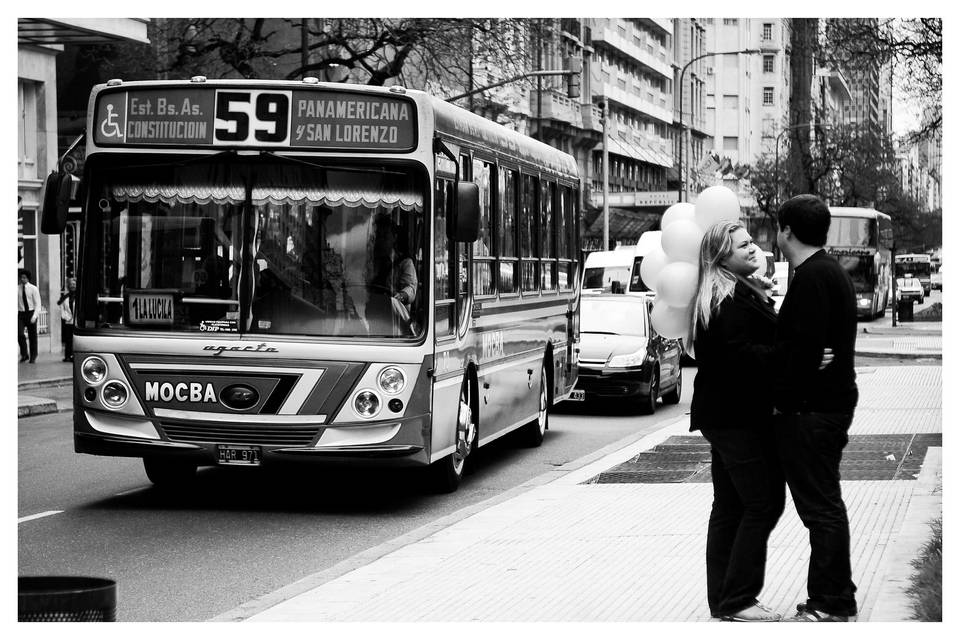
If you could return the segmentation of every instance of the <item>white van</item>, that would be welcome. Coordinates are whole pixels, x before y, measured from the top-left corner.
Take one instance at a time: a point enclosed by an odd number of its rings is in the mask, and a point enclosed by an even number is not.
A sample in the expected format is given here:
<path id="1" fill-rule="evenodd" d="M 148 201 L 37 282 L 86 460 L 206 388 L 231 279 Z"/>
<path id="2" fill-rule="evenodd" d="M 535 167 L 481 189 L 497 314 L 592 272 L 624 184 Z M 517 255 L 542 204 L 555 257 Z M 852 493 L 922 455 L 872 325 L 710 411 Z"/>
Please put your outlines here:
<path id="1" fill-rule="evenodd" d="M 637 295 L 649 295 L 650 288 L 644 284 L 640 275 L 640 265 L 644 256 L 656 248 L 660 248 L 661 231 L 650 231 L 642 234 L 636 245 L 619 246 L 614 251 L 599 251 L 590 253 L 585 260 L 582 290 L 587 291 L 617 292 Z"/>

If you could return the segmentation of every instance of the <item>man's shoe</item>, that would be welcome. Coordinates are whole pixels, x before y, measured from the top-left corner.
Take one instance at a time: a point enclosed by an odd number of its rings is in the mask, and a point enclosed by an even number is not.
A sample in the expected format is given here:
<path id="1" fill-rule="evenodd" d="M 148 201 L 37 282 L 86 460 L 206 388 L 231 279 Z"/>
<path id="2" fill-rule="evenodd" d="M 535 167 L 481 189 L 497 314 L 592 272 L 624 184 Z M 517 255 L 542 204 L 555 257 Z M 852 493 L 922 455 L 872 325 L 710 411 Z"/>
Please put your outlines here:
<path id="1" fill-rule="evenodd" d="M 21 356 L 19 360 L 21 363 L 28 361 L 28 357 L 26 356 Z"/>
<path id="2" fill-rule="evenodd" d="M 756 601 L 755 603 L 734 614 L 725 615 L 721 616 L 721 620 L 725 621 L 742 622 L 779 622 L 782 616 Z"/>
<path id="3" fill-rule="evenodd" d="M 36 362 L 36 359 L 34 358 L 30 358 L 28 362 L 32 364 Z"/>
<path id="4" fill-rule="evenodd" d="M 852 617 L 842 615 L 832 614 L 817 610 L 810 607 L 805 603 L 797 604 L 797 614 L 789 618 L 784 619 L 785 622 L 850 622 Z"/>

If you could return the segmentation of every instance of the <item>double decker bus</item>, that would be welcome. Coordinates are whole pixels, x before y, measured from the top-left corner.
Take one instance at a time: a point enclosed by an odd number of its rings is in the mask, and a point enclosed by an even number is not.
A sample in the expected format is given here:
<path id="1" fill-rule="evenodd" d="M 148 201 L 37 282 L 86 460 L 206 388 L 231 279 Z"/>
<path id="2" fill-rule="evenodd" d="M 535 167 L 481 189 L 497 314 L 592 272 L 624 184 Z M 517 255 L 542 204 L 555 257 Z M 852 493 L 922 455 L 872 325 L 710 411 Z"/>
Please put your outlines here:
<path id="1" fill-rule="evenodd" d="M 923 289 L 924 296 L 930 295 L 931 287 L 932 259 L 930 254 L 899 254 L 894 257 L 895 271 L 895 277 L 900 278 L 907 277 L 908 274 L 919 279 Z"/>
<path id="2" fill-rule="evenodd" d="M 148 478 L 157 485 L 184 487 L 203 465 L 273 465 L 288 461 L 425 467 L 438 491 L 456 490 L 466 461 L 479 448 L 517 429 L 532 447 L 541 444 L 552 405 L 568 397 L 576 379 L 579 306 L 578 170 L 573 157 L 422 92 L 404 89 L 299 81 L 211 81 L 197 76 L 189 81 L 109 82 L 92 90 L 85 136 L 86 158 L 77 196 L 82 208 L 82 251 L 74 343 L 74 440 L 77 453 L 142 458 Z M 43 219 L 46 233 L 60 232 L 68 220 L 71 178 L 54 172 L 49 179 Z"/>
<path id="3" fill-rule="evenodd" d="M 850 276 L 854 284 L 857 297 L 858 317 L 869 319 L 883 317 L 890 301 L 891 269 L 891 250 L 893 235 L 890 216 L 871 208 L 845 207 L 830 206 L 831 220 L 826 247 L 827 252 L 834 255 Z"/>

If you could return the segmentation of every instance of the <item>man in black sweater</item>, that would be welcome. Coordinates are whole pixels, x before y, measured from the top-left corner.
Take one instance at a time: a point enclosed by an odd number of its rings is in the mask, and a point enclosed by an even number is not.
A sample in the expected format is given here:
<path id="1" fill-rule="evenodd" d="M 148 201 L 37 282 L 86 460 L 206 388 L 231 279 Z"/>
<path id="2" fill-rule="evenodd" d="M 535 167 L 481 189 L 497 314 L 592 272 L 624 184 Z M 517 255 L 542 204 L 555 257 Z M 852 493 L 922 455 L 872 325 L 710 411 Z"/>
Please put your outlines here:
<path id="1" fill-rule="evenodd" d="M 777 351 L 782 358 L 775 382 L 775 433 L 785 474 L 798 514 L 809 533 L 811 552 L 807 581 L 808 598 L 789 621 L 848 621 L 858 613 L 851 576 L 849 521 L 841 493 L 839 467 L 858 397 L 853 364 L 857 326 L 856 301 L 853 282 L 838 262 L 824 251 L 831 213 L 823 201 L 812 195 L 798 195 L 784 203 L 778 212 L 778 245 L 795 272 L 779 313 L 776 336 Z M 821 356 L 826 348 L 833 349 L 834 362 L 820 371 Z"/>

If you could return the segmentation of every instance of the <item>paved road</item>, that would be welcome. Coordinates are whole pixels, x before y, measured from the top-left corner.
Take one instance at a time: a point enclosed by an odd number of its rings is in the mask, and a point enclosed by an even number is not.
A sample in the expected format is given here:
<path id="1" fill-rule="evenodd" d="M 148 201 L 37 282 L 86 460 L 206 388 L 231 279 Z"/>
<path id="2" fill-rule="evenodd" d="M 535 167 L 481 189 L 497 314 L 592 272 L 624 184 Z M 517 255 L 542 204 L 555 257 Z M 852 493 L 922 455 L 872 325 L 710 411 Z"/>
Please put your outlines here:
<path id="1" fill-rule="evenodd" d="M 599 407 L 567 406 L 551 417 L 551 429 L 541 448 L 527 449 L 506 438 L 480 450 L 475 469 L 457 493 L 438 497 L 425 492 L 416 475 L 408 473 L 349 474 L 302 469 L 275 473 L 244 469 L 208 469 L 201 472 L 194 491 L 180 496 L 164 496 L 150 486 L 138 460 L 73 454 L 69 412 L 20 419 L 19 424 L 19 518 L 32 518 L 19 524 L 19 575 L 73 574 L 111 577 L 118 582 L 118 619 L 129 621 L 190 621 L 207 619 L 467 506 L 500 494 L 548 471 L 625 439 L 643 436 L 688 411 L 693 370 L 689 370 L 684 402 L 675 406 L 660 406 L 654 416 L 639 416 L 627 411 L 608 411 L 596 417 Z"/>

